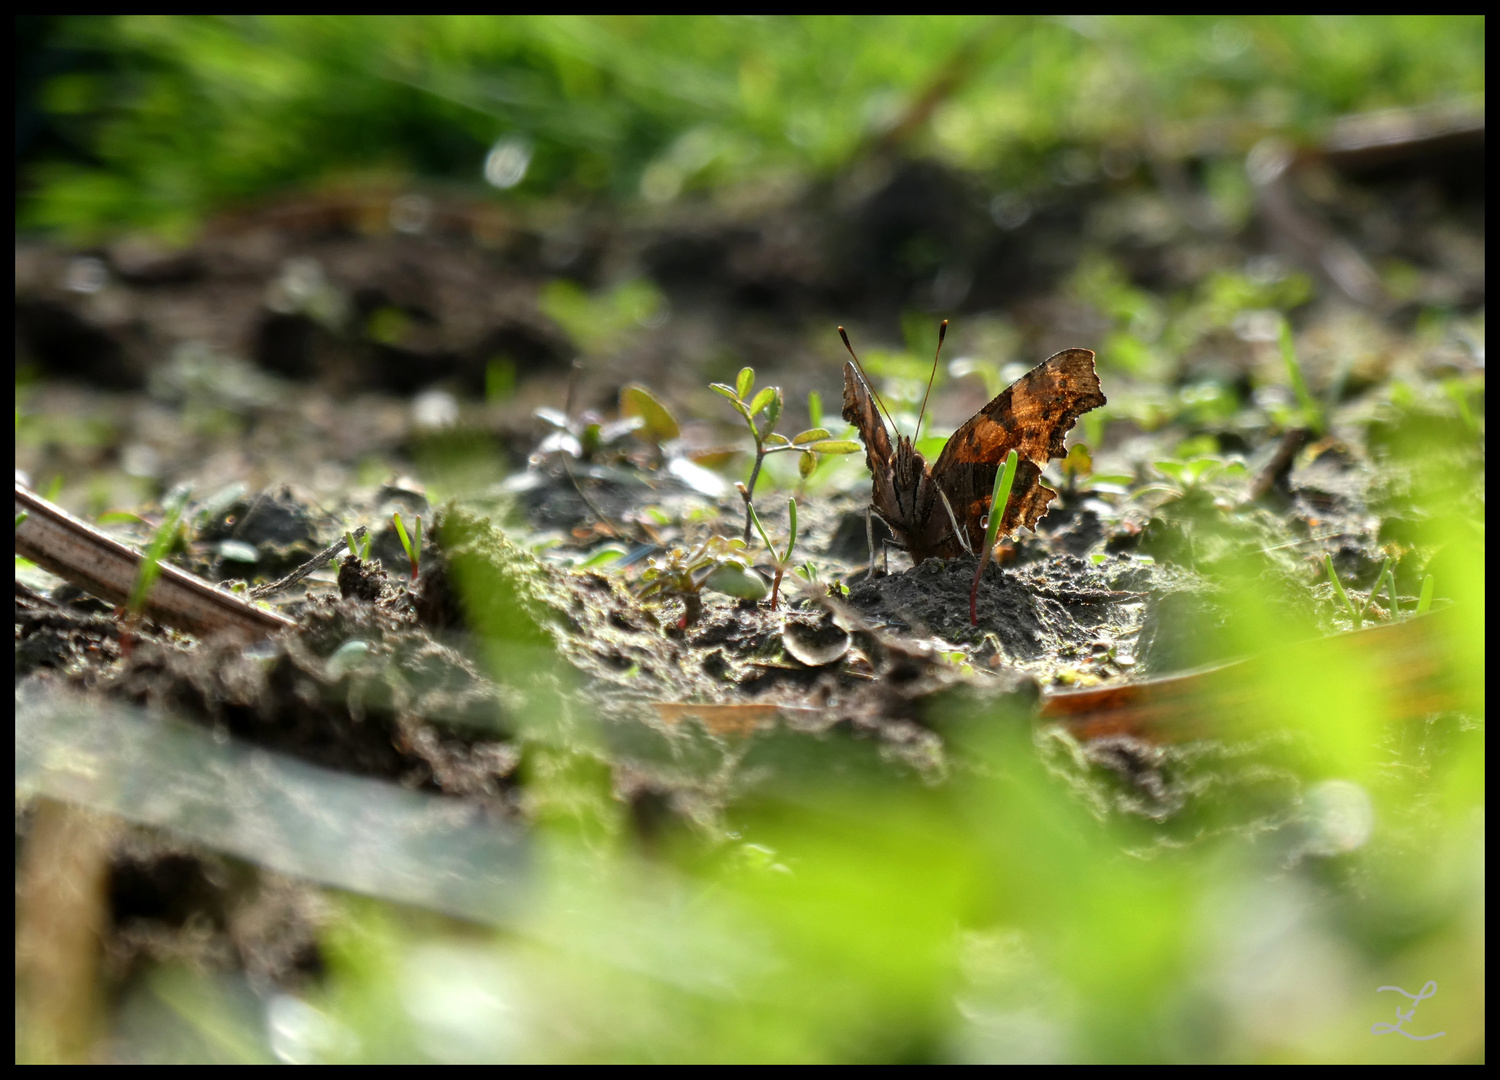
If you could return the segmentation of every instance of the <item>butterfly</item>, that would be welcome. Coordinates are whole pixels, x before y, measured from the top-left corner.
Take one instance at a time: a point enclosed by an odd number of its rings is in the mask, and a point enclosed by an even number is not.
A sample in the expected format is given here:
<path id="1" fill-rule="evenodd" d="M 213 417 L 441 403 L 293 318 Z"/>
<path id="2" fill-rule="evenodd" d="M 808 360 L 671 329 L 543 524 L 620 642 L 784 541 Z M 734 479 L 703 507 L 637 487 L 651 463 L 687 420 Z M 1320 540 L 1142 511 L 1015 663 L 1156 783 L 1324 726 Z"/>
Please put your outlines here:
<path id="1" fill-rule="evenodd" d="M 932 557 L 946 558 L 980 553 L 996 475 L 1011 448 L 1020 454 L 1017 473 L 997 536 L 1009 535 L 1022 525 L 1033 529 L 1057 493 L 1040 482 L 1048 460 L 1065 456 L 1064 439 L 1082 414 L 1107 403 L 1094 366 L 1095 352 L 1077 348 L 1058 352 L 1024 374 L 969 419 L 950 437 L 935 464 L 930 467 L 908 437 L 898 433 L 893 444 L 878 410 L 877 400 L 864 375 L 842 326 L 838 329 L 853 359 L 844 366 L 843 418 L 858 427 L 872 476 L 871 507 L 918 564 Z M 945 319 L 940 332 L 939 351 L 948 325 Z"/>

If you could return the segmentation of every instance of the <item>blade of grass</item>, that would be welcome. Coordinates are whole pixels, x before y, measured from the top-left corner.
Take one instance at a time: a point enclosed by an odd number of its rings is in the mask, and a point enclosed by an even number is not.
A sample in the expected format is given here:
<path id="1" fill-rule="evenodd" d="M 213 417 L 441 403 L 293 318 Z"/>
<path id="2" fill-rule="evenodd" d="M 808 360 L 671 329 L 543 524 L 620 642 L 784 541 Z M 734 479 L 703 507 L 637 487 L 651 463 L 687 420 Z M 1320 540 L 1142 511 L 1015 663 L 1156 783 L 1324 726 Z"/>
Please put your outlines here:
<path id="1" fill-rule="evenodd" d="M 1426 613 L 1430 608 L 1434 590 L 1435 580 L 1433 574 L 1427 574 L 1423 580 L 1416 613 L 1420 615 Z"/>
<path id="2" fill-rule="evenodd" d="M 1009 498 L 1018 466 L 1019 456 L 1014 449 L 1008 453 L 1004 467 L 997 473 L 984 541 L 971 590 L 971 625 L 977 625 L 977 591 L 984 570 L 989 560 Z"/>
<path id="3" fill-rule="evenodd" d="M 155 532 L 145 552 L 126 606 L 127 611 L 132 617 L 139 616 L 144 610 L 147 597 L 160 575 L 161 563 L 175 540 L 189 492 L 185 488 L 167 501 L 163 520 Z"/>
<path id="4" fill-rule="evenodd" d="M 1353 604 L 1343 587 L 1333 566 L 1330 556 L 1325 553 L 1325 567 L 1336 595 L 1348 610 L 1356 629 L 1360 628 L 1362 624 L 1361 613 Z"/>
<path id="5" fill-rule="evenodd" d="M 1290 323 L 1284 317 L 1281 321 L 1280 336 L 1280 349 L 1292 388 L 1303 411 L 1307 425 L 1319 434 L 1324 433 L 1325 425 L 1322 409 L 1312 395 L 1306 381 L 1296 354 Z"/>
<path id="6" fill-rule="evenodd" d="M 1391 616 L 1393 620 L 1398 617 L 1400 612 L 1398 593 L 1393 568 L 1387 570 L 1385 576 L 1385 583 L 1391 602 Z"/>
<path id="7" fill-rule="evenodd" d="M 1364 603 L 1361 608 L 1361 615 L 1367 614 L 1370 610 L 1390 568 L 1392 559 L 1388 556 L 1383 562 L 1376 576 Z"/>
<path id="8" fill-rule="evenodd" d="M 415 580 L 417 576 L 418 561 L 411 541 L 405 528 L 398 510 L 393 515 L 393 522 L 397 531 L 398 537 L 407 555 L 412 567 L 411 580 Z"/>

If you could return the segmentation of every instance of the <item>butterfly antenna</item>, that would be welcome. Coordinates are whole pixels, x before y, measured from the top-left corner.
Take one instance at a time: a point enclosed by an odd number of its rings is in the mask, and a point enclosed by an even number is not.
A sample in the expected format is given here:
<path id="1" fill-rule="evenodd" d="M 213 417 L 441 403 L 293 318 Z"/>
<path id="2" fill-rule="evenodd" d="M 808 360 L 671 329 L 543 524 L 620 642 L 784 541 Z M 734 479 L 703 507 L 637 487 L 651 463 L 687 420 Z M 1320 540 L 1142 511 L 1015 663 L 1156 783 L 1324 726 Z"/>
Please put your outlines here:
<path id="1" fill-rule="evenodd" d="M 844 326 L 837 326 L 838 332 L 861 375 L 870 389 L 879 408 L 893 428 L 897 428 L 894 420 L 864 369 L 853 349 Z"/>
<path id="2" fill-rule="evenodd" d="M 948 325 L 948 320 L 944 319 L 941 324 L 939 331 L 939 337 L 928 385 L 919 411 L 916 429 L 913 436 L 913 442 L 915 442 L 920 432 L 920 427 L 925 413 L 925 409 L 935 377 L 938 361 Z"/>

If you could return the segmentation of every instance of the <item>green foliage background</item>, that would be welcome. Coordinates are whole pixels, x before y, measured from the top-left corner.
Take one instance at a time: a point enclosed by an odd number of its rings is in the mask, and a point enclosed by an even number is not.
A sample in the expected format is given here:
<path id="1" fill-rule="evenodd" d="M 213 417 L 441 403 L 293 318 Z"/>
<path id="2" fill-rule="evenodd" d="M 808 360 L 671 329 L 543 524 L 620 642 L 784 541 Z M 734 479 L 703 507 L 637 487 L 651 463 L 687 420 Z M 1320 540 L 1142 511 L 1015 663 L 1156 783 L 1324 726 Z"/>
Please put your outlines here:
<path id="1" fill-rule="evenodd" d="M 50 23 L 43 40 L 76 62 L 35 85 L 37 105 L 56 128 L 59 140 L 22 165 L 20 223 L 83 232 L 146 225 L 181 232 L 209 211 L 279 189 L 371 170 L 476 183 L 487 149 L 509 135 L 533 151 L 519 194 L 626 198 L 758 181 L 773 176 L 818 177 L 840 169 L 931 101 L 931 124 L 915 124 L 911 148 L 1016 185 L 1036 180 L 1055 151 L 1071 144 L 1169 147 L 1187 137 L 1243 150 L 1263 130 L 1310 133 L 1337 113 L 1479 95 L 1485 91 L 1483 17 L 810 17 L 85 16 Z"/>

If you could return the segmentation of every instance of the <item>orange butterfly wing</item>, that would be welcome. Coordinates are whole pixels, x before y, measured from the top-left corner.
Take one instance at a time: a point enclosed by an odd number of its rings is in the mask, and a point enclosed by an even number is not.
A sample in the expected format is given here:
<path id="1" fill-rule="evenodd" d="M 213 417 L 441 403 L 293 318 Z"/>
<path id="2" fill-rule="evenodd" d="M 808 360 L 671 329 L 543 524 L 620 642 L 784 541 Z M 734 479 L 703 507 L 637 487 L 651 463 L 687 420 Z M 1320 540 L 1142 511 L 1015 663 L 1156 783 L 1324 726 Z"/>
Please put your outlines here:
<path id="1" fill-rule="evenodd" d="M 998 535 L 1006 536 L 1022 525 L 1033 529 L 1057 493 L 1040 482 L 1041 473 L 1050 459 L 1065 456 L 1064 439 L 1082 414 L 1106 403 L 1094 365 L 1095 352 L 1084 349 L 1067 349 L 1048 358 L 1008 387 L 964 424 L 949 439 L 931 472 L 935 481 L 947 497 L 974 551 L 983 543 L 983 521 L 989 510 L 995 477 L 1010 449 L 1017 450 L 1020 460 L 1012 492 Z M 955 543 L 944 555 L 958 555 L 960 548 Z"/>

